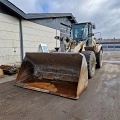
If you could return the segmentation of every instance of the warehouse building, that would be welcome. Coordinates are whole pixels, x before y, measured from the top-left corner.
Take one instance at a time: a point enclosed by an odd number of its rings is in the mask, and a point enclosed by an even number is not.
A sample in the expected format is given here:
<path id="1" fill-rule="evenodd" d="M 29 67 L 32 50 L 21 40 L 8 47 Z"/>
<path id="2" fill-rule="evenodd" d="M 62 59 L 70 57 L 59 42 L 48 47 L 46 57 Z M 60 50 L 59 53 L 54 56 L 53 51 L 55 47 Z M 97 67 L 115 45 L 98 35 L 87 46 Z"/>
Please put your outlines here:
<path id="1" fill-rule="evenodd" d="M 25 14 L 25 13 L 10 2 L 7 0 L 0 0 L 0 65 L 5 64 L 9 64 L 20 63 L 24 56 L 26 52 L 39 52 L 39 45 L 42 44 L 47 44 L 47 45 L 49 49 L 53 49 L 54 47 L 59 46 L 59 41 L 55 40 L 54 38 L 56 35 L 61 36 L 70 36 L 70 28 L 72 24 L 77 23 L 77 22 L 74 17 L 71 13 L 51 13 L 29 14 Z"/>
<path id="2" fill-rule="evenodd" d="M 101 44 L 102 44 L 103 50 L 106 51 L 120 51 L 120 39 L 102 39 L 104 40 L 96 41 Z"/>

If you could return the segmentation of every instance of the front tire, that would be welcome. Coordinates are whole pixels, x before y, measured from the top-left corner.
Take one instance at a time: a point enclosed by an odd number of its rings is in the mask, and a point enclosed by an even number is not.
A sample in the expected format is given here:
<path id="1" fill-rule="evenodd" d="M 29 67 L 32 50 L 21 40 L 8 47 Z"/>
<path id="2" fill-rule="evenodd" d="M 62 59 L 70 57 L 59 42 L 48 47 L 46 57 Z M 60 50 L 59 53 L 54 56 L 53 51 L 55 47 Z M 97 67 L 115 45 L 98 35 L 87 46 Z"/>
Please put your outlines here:
<path id="1" fill-rule="evenodd" d="M 103 53 L 101 49 L 96 55 L 96 62 L 97 62 L 96 66 L 97 68 L 101 68 L 102 67 L 102 63 Z"/>
<path id="2" fill-rule="evenodd" d="M 85 57 L 87 62 L 88 72 L 88 78 L 92 78 L 94 76 L 96 67 L 96 59 L 95 55 L 93 51 L 83 51 L 82 53 Z"/>

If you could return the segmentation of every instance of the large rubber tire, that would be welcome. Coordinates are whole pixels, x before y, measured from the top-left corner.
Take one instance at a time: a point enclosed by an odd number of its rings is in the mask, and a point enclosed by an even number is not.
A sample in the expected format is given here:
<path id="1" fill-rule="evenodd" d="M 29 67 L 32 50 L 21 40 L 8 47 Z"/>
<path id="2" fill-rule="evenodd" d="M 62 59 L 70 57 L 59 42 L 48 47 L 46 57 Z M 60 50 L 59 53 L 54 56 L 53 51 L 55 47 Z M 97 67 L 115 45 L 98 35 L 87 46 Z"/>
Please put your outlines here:
<path id="1" fill-rule="evenodd" d="M 96 66 L 97 68 L 101 68 L 102 66 L 102 64 L 103 52 L 101 49 L 96 55 L 96 62 L 97 62 Z"/>
<path id="2" fill-rule="evenodd" d="M 87 62 L 88 72 L 88 78 L 92 78 L 94 76 L 96 67 L 96 59 L 95 55 L 93 51 L 83 51 L 82 53 L 85 57 Z"/>

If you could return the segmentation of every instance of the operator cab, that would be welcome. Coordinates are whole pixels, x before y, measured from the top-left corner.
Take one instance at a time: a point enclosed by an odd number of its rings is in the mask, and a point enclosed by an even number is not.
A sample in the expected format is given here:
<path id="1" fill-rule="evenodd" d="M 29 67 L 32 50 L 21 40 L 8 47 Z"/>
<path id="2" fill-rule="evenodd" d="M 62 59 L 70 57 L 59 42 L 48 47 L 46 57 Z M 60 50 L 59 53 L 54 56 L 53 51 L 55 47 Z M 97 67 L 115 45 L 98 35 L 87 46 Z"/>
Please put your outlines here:
<path id="1" fill-rule="evenodd" d="M 91 25 L 93 24 L 90 22 L 86 22 L 88 23 L 79 23 L 81 24 L 77 23 L 79 24 L 74 24 L 72 25 L 72 29 L 71 34 L 72 40 L 76 40 L 78 42 L 84 41 L 88 39 L 91 40 L 92 40 L 92 35 L 93 37 L 92 30 L 93 29 L 95 29 L 95 25 Z"/>

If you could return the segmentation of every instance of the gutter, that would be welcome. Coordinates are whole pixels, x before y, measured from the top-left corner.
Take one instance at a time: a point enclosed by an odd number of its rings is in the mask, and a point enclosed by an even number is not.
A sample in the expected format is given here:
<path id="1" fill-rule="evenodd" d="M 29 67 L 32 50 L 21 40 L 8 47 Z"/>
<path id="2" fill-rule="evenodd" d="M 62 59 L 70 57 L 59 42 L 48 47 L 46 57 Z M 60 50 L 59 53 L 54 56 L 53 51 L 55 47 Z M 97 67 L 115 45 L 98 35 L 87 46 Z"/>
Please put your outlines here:
<path id="1" fill-rule="evenodd" d="M 26 14 L 20 9 L 14 5 L 14 4 L 7 0 L 0 0 L 0 3 L 4 4 L 4 5 L 16 13 L 20 16 L 26 19 Z"/>

